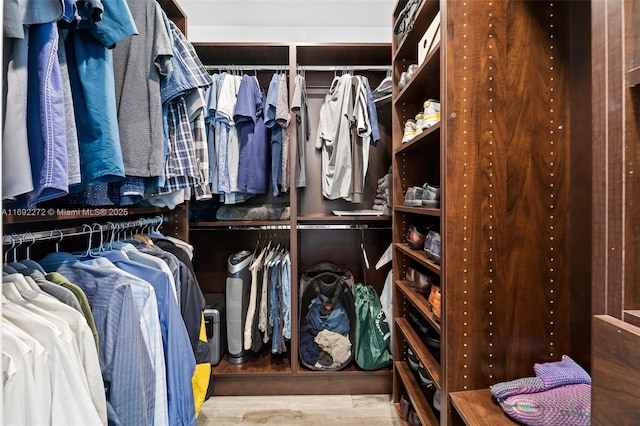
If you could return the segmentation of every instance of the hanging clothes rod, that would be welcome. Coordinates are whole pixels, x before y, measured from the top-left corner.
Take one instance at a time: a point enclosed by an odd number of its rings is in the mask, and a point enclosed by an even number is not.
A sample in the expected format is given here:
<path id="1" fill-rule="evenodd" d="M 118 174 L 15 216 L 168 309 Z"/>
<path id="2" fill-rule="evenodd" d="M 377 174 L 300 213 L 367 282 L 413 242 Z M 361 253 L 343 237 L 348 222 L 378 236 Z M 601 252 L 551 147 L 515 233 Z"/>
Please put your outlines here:
<path id="1" fill-rule="evenodd" d="M 354 230 L 377 229 L 392 229 L 388 226 L 377 226 L 365 224 L 299 224 L 296 229 L 303 230 Z"/>
<path id="2" fill-rule="evenodd" d="M 239 226 L 232 225 L 222 228 L 213 228 L 211 229 L 234 230 L 289 230 L 291 229 L 290 225 L 273 225 L 253 226 L 249 225 L 247 226 L 237 225 Z"/>
<path id="3" fill-rule="evenodd" d="M 210 71 L 224 71 L 228 70 L 251 71 L 288 71 L 288 65 L 234 65 L 228 64 L 230 65 L 204 65 L 205 70 Z"/>
<path id="4" fill-rule="evenodd" d="M 380 230 L 391 229 L 391 226 L 377 226 L 365 224 L 298 224 L 294 229 L 303 230 L 349 230 L 372 229 Z M 260 226 L 246 225 L 230 225 L 226 226 L 205 228 L 211 230 L 291 230 L 291 225 L 264 225 Z"/>
<path id="5" fill-rule="evenodd" d="M 337 71 L 381 71 L 386 72 L 392 69 L 391 65 L 331 65 L 325 66 L 299 65 L 295 68 L 299 71 L 328 71 L 332 72 Z M 288 65 L 230 65 L 204 65 L 205 70 L 210 71 L 224 71 L 228 70 L 251 71 L 288 71 Z"/>
<path id="6" fill-rule="evenodd" d="M 298 71 L 332 71 L 330 72 L 338 71 L 382 71 L 384 72 L 389 71 L 392 69 L 391 65 L 341 65 L 319 66 L 315 66 L 311 65 L 307 66 L 303 65 L 298 65 L 297 68 Z"/>
<path id="7" fill-rule="evenodd" d="M 92 234 L 115 231 L 116 232 L 133 229 L 161 225 L 164 221 L 164 217 L 160 216 L 156 216 L 152 218 L 145 218 L 129 221 L 86 224 L 77 227 L 59 228 L 47 231 L 26 232 L 4 235 L 2 245 L 9 245 L 16 248 L 23 244 L 32 244 L 39 241 L 57 240 L 61 240 L 66 237 L 73 236 L 92 235 Z"/>

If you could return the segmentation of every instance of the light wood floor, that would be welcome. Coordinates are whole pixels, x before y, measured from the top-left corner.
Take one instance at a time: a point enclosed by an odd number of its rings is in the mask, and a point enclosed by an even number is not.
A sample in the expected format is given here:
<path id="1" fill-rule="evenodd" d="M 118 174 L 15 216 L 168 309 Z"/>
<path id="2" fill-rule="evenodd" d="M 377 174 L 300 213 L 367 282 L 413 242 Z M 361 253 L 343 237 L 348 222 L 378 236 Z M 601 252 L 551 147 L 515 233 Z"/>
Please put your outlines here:
<path id="1" fill-rule="evenodd" d="M 350 395 L 296 396 L 287 395 L 283 396 L 215 396 L 206 401 L 203 406 L 197 421 L 197 426 L 264 425 L 285 426 L 292 425 L 319 426 L 338 425 L 399 426 L 397 418 L 389 395 Z"/>

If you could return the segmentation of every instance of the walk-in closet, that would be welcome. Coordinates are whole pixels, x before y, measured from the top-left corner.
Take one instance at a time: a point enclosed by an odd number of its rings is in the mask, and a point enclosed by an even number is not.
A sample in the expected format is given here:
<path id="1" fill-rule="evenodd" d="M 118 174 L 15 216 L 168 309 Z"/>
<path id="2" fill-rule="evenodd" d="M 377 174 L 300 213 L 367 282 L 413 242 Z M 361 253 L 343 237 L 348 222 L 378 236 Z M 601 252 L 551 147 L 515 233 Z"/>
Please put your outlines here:
<path id="1" fill-rule="evenodd" d="M 344 2 L 148 0 L 6 0 L 3 7 L 2 190 L 3 302 L 0 346 L 3 362 L 2 424 L 172 425 L 249 424 L 364 424 L 481 426 L 508 425 L 639 425 L 640 253 L 637 165 L 640 160 L 640 3 L 636 0 L 353 0 Z"/>

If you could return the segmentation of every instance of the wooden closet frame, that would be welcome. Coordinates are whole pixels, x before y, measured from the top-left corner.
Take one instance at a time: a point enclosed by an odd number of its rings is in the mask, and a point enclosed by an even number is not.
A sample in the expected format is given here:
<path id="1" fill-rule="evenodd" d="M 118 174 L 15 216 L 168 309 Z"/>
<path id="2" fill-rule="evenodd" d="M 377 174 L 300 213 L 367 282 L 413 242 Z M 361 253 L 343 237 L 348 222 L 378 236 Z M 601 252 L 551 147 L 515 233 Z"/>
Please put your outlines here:
<path id="1" fill-rule="evenodd" d="M 390 107 L 380 113 L 388 118 L 381 120 L 383 139 L 371 156 L 364 204 L 354 207 L 344 200 L 330 202 L 322 199 L 320 192 L 319 175 L 308 176 L 308 188 L 295 190 L 296 131 L 294 114 L 290 127 L 290 192 L 280 199 L 268 194 L 246 203 L 289 203 L 291 218 L 285 221 L 225 221 L 191 222 L 190 227 L 190 240 L 197 252 L 194 263 L 200 284 L 205 293 L 223 293 L 226 279 L 226 261 L 229 255 L 243 249 L 253 249 L 258 238 L 281 233 L 289 242 L 291 256 L 292 296 L 292 337 L 287 354 L 276 357 L 264 349 L 259 356 L 244 364 L 234 365 L 223 359 L 219 365 L 212 367 L 212 377 L 216 395 L 345 394 L 382 394 L 391 392 L 391 368 L 375 371 L 362 371 L 353 362 L 341 371 L 311 371 L 300 364 L 298 348 L 299 277 L 304 270 L 318 261 L 328 260 L 347 268 L 355 261 L 354 275 L 357 282 L 363 278 L 359 245 L 362 236 L 366 241 L 371 269 L 366 272 L 367 282 L 381 292 L 387 270 L 374 271 L 373 265 L 391 241 L 390 216 L 382 217 L 332 216 L 331 209 L 369 208 L 375 194 L 376 180 L 383 175 L 390 164 L 390 127 L 383 122 L 389 118 Z M 344 44 L 285 43 L 193 43 L 204 66 L 257 65 L 274 65 L 287 72 L 290 98 L 293 91 L 297 66 L 391 66 L 391 45 L 384 43 Z M 328 71 L 306 71 L 307 87 L 322 86 L 326 89 L 311 89 L 315 97 L 325 93 L 335 73 Z M 274 70 L 268 69 L 256 73 L 262 87 L 266 89 Z M 316 152 L 312 135 L 306 146 L 307 158 L 313 158 Z M 315 127 L 318 117 L 310 114 L 311 126 Z M 374 74 L 379 82 L 385 75 L 377 70 Z M 349 250 L 344 248 L 347 242 L 358 242 Z M 358 72 L 367 75 L 366 71 Z"/>

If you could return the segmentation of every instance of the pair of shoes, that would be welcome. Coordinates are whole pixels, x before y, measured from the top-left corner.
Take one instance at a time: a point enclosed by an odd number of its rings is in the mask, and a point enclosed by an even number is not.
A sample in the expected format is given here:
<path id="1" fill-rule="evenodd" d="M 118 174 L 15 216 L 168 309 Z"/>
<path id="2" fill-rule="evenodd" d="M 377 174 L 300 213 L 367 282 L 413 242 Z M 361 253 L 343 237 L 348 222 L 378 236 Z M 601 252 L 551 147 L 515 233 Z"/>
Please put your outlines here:
<path id="1" fill-rule="evenodd" d="M 431 127 L 437 123 L 441 120 L 441 107 L 439 101 L 433 99 L 429 99 L 423 103 L 423 130 Z"/>
<path id="2" fill-rule="evenodd" d="M 414 186 L 408 188 L 405 194 L 405 198 L 404 202 L 405 206 L 418 207 L 422 206 L 422 202 L 423 194 L 424 189 L 422 187 Z"/>
<path id="3" fill-rule="evenodd" d="M 412 408 L 410 411 L 408 419 L 408 424 L 411 426 L 422 426 L 422 424 L 415 410 Z"/>
<path id="4" fill-rule="evenodd" d="M 405 87 L 408 82 L 412 79 L 415 73 L 418 68 L 418 64 L 411 64 L 406 71 L 402 73 L 398 83 L 398 89 L 401 90 Z"/>
<path id="5" fill-rule="evenodd" d="M 421 203 L 422 207 L 430 208 L 435 209 L 439 208 L 440 202 L 439 204 L 440 198 L 440 187 L 435 185 L 425 184 L 423 186 L 422 200 Z"/>
<path id="6" fill-rule="evenodd" d="M 422 231 L 413 225 L 410 225 L 407 231 L 406 239 L 409 246 L 412 250 L 420 250 L 424 245 L 426 237 L 426 232 Z"/>
<path id="7" fill-rule="evenodd" d="M 418 377 L 420 384 L 424 386 L 427 389 L 433 389 L 434 385 L 433 381 L 428 373 L 424 367 L 422 363 L 420 363 L 419 366 L 417 373 L 418 373 Z"/>
<path id="8" fill-rule="evenodd" d="M 437 264 L 439 264 L 441 259 L 441 239 L 440 234 L 434 231 L 429 231 L 425 240 L 424 249 L 429 259 L 433 260 Z"/>
<path id="9" fill-rule="evenodd" d="M 404 132 L 402 140 L 402 143 L 406 143 L 412 140 L 416 135 L 416 123 L 413 119 L 409 119 L 405 124 Z"/>
<path id="10" fill-rule="evenodd" d="M 434 392 L 433 399 L 433 405 L 435 410 L 439 412 L 440 412 L 441 406 L 441 395 L 439 390 L 437 390 Z"/>
<path id="11" fill-rule="evenodd" d="M 417 371 L 419 367 L 419 360 L 411 348 L 408 348 L 407 353 L 407 360 L 412 370 Z"/>
<path id="12" fill-rule="evenodd" d="M 410 321 L 414 323 L 418 329 L 420 333 L 426 335 L 429 330 L 429 326 L 427 321 L 418 312 L 415 308 L 411 308 L 409 312 L 409 317 Z"/>
<path id="13" fill-rule="evenodd" d="M 424 335 L 424 340 L 427 345 L 433 348 L 438 349 L 440 348 L 441 344 L 440 340 L 440 336 L 437 330 L 432 327 L 428 324 L 427 325 L 427 331 Z"/>
<path id="14" fill-rule="evenodd" d="M 431 289 L 428 299 L 428 303 L 430 307 L 433 314 L 434 318 L 438 323 L 441 322 L 441 297 L 442 299 L 440 287 L 433 285 Z"/>
<path id="15" fill-rule="evenodd" d="M 431 275 L 422 273 L 418 271 L 411 267 L 408 267 L 405 276 L 406 282 L 418 292 L 426 294 L 430 293 L 431 286 L 433 285 L 434 281 Z"/>
<path id="16" fill-rule="evenodd" d="M 399 406 L 400 408 L 399 413 L 399 417 L 406 422 L 409 418 L 409 413 L 412 408 L 412 406 L 410 402 L 405 395 L 402 395 L 400 399 Z"/>
<path id="17" fill-rule="evenodd" d="M 423 131 L 424 121 L 424 114 L 421 112 L 415 116 L 416 129 L 415 134 L 416 136 L 420 135 Z"/>

